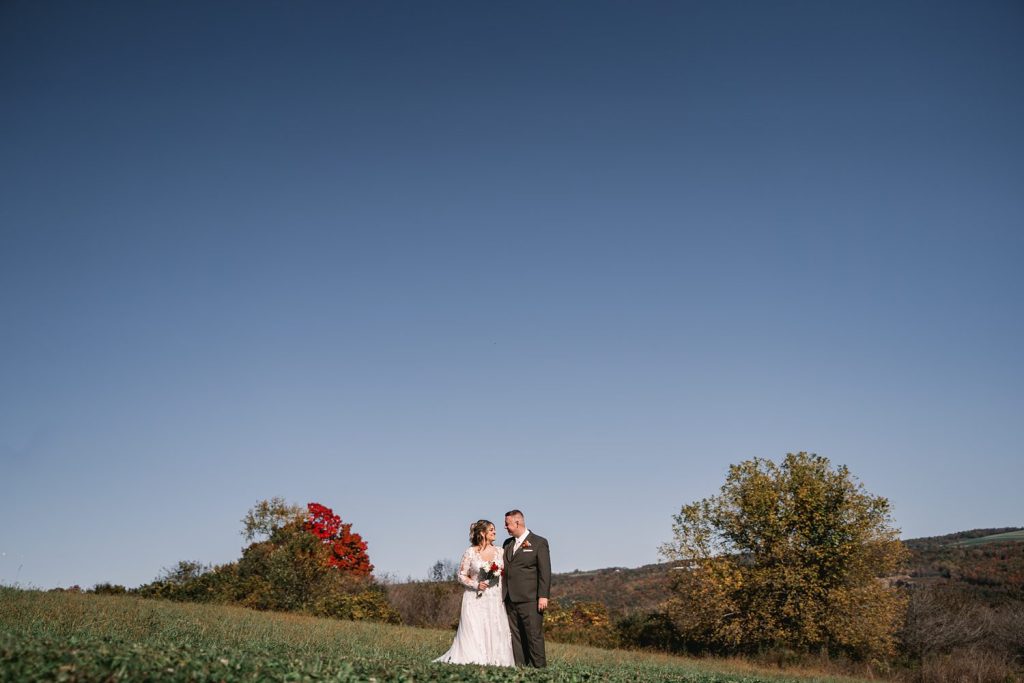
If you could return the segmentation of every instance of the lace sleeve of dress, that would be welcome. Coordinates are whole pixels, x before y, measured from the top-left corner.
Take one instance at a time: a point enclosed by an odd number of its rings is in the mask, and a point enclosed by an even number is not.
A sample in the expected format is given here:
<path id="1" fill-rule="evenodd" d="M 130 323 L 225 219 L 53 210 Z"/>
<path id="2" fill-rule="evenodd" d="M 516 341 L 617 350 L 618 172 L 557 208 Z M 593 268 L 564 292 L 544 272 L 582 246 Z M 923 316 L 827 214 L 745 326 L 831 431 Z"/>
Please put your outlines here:
<path id="1" fill-rule="evenodd" d="M 477 588 L 477 583 L 475 576 L 470 575 L 473 571 L 472 563 L 473 555 L 473 548 L 468 548 L 465 552 L 461 561 L 458 573 L 458 580 L 465 586 L 469 588 Z"/>

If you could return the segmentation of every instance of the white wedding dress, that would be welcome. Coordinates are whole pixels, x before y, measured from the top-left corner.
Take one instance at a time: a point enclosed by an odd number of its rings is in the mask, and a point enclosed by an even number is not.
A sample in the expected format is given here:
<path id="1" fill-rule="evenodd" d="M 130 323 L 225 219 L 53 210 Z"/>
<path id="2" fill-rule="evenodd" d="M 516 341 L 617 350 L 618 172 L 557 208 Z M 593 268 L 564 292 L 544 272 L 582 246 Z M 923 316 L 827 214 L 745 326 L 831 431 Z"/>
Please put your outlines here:
<path id="1" fill-rule="evenodd" d="M 462 598 L 459 626 L 451 648 L 434 662 L 446 663 L 514 666 L 514 661 L 509 624 L 502 597 L 502 583 L 504 578 L 500 576 L 500 570 L 503 566 L 503 554 L 501 548 L 495 548 L 495 558 L 491 561 L 485 561 L 473 546 L 464 552 L 457 577 L 465 588 Z M 493 563 L 499 566 L 499 583 L 486 589 L 478 598 L 477 589 L 482 571 Z"/>

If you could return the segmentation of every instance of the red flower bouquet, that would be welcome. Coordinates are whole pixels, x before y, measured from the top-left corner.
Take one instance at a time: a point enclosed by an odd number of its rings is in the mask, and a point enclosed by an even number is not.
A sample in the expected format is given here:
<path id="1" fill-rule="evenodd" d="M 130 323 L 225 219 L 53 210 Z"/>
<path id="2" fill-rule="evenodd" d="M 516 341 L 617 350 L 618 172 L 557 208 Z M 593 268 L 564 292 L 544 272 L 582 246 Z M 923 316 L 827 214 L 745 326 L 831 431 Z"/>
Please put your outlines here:
<path id="1" fill-rule="evenodd" d="M 499 567 L 494 561 L 489 566 L 480 570 L 478 577 L 478 582 L 486 582 L 490 588 L 498 585 L 499 578 L 503 573 L 503 568 Z M 481 597 L 484 591 L 478 590 L 477 593 L 477 598 Z"/>

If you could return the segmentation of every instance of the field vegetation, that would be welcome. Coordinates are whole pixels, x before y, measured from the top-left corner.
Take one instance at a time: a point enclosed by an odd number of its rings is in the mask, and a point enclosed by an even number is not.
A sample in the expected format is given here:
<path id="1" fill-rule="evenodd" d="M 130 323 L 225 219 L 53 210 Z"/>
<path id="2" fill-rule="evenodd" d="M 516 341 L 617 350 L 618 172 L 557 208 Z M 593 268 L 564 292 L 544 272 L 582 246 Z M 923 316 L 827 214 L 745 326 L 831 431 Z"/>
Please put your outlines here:
<path id="1" fill-rule="evenodd" d="M 186 604 L 128 596 L 110 596 L 64 592 L 45 592 L 0 588 L 0 681 L 12 683 L 41 680 L 74 682 L 97 681 L 375 681 L 379 682 L 446 681 L 531 681 L 561 683 L 592 681 L 627 682 L 751 683 L 852 680 L 809 672 L 784 674 L 757 669 L 741 661 L 696 661 L 661 654 L 616 652 L 581 646 L 551 644 L 550 667 L 542 671 L 436 664 L 430 662 L 450 645 L 452 631 L 257 611 L 231 606 Z"/>

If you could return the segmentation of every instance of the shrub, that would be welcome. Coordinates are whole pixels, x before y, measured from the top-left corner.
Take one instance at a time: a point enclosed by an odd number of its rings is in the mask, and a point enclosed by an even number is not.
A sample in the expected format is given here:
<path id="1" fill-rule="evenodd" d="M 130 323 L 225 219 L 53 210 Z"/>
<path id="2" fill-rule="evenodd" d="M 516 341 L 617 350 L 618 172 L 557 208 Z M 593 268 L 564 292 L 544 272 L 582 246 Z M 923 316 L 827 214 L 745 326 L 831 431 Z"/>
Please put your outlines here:
<path id="1" fill-rule="evenodd" d="M 400 615 L 388 604 L 387 593 L 373 580 L 366 542 L 327 507 L 311 502 L 304 518 L 300 509 L 276 498 L 258 503 L 243 519 L 243 535 L 250 539 L 266 537 L 245 547 L 238 562 L 214 567 L 184 560 L 166 571 L 155 581 L 136 590 L 140 595 L 178 601 L 234 604 L 255 609 L 299 612 L 346 619 L 397 622 Z"/>
<path id="2" fill-rule="evenodd" d="M 615 623 L 619 644 L 624 647 L 639 649 L 649 649 L 668 652 L 678 652 L 690 650 L 667 611 L 633 612 Z"/>
<path id="3" fill-rule="evenodd" d="M 828 459 L 808 453 L 789 454 L 780 465 L 758 458 L 733 465 L 718 495 L 684 506 L 674 518 L 674 539 L 661 549 L 668 559 L 689 561 L 690 568 L 678 571 L 669 611 L 683 638 L 715 651 L 755 653 L 780 648 L 801 652 L 827 651 L 862 658 L 889 655 L 895 648 L 895 635 L 903 618 L 904 601 L 898 590 L 878 579 L 895 573 L 907 555 L 890 523 L 888 500 L 868 494 L 844 466 L 833 469 Z"/>
<path id="4" fill-rule="evenodd" d="M 1004 653 L 994 652 L 986 648 L 975 646 L 953 649 L 948 654 L 934 654 L 926 656 L 921 662 L 918 670 L 908 678 L 916 683 L 947 683 L 957 681 L 976 683 L 1009 683 L 1022 680 L 1022 670 L 1012 657 Z"/>
<path id="5" fill-rule="evenodd" d="M 332 570 L 327 564 L 328 551 L 317 538 L 305 532 L 301 526 L 293 523 L 274 530 L 269 540 L 252 544 L 243 550 L 242 558 L 238 562 L 237 572 L 244 585 L 251 587 L 252 592 L 245 597 L 246 605 L 260 609 L 287 611 L 301 611 L 311 606 L 314 592 L 319 583 L 330 580 Z"/>
<path id="6" fill-rule="evenodd" d="M 174 567 L 166 570 L 154 582 L 141 586 L 133 591 L 143 597 L 166 599 L 179 602 L 217 603 L 230 603 L 237 589 L 237 567 L 234 563 L 212 567 L 189 561 L 181 561 Z"/>
<path id="7" fill-rule="evenodd" d="M 918 586 L 911 590 L 906 623 L 900 635 L 903 652 L 909 658 L 917 673 L 911 680 L 927 683 L 958 680 L 987 681 L 1017 680 L 1023 677 L 1024 649 L 1024 604 L 1013 601 L 994 607 L 973 600 L 948 586 Z"/>
<path id="8" fill-rule="evenodd" d="M 402 623 L 412 626 L 435 628 L 457 628 L 464 588 L 457 580 L 458 565 L 450 560 L 439 560 L 427 571 L 428 581 L 415 581 L 409 580 L 403 583 L 391 583 L 386 587 L 390 602 L 400 615 Z"/>
<path id="9" fill-rule="evenodd" d="M 555 641 L 573 644 L 580 644 L 606 648 L 618 647 L 619 641 L 617 632 L 612 624 L 605 605 L 598 602 L 578 602 L 563 606 L 557 601 L 551 601 L 544 615 L 544 627 L 546 636 Z"/>

